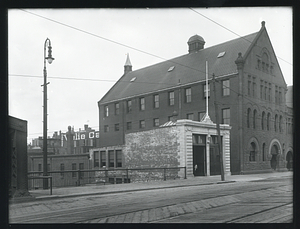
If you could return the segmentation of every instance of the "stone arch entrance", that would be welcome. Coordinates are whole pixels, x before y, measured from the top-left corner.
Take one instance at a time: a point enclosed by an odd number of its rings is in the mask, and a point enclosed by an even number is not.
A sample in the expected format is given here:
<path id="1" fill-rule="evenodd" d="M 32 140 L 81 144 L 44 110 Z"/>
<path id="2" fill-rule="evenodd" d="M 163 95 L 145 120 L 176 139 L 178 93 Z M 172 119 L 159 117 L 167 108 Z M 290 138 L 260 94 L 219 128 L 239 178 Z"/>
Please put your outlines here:
<path id="1" fill-rule="evenodd" d="M 287 161 L 286 167 L 289 171 L 293 170 L 293 155 L 292 151 L 288 151 L 286 157 L 286 163 Z"/>
<path id="2" fill-rule="evenodd" d="M 282 147 L 278 139 L 273 139 L 270 144 L 269 147 L 269 157 L 271 158 L 270 163 L 271 168 L 274 170 L 279 167 L 280 156 L 282 153 Z"/>

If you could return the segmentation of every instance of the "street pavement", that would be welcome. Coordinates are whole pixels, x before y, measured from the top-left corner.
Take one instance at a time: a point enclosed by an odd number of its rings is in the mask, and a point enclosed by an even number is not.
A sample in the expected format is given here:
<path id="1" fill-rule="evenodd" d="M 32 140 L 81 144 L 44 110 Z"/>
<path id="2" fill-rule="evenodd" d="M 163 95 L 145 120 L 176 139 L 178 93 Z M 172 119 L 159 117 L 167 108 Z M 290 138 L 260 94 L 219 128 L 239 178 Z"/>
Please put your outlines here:
<path id="1" fill-rule="evenodd" d="M 222 183 L 250 181 L 266 179 L 274 177 L 280 177 L 291 176 L 294 172 L 286 171 L 284 172 L 277 172 L 257 174 L 237 175 L 226 176 L 225 181 L 221 181 L 221 176 L 209 176 L 187 177 L 187 179 L 183 179 L 160 181 L 145 182 L 135 183 L 113 184 L 92 184 L 83 186 L 71 187 L 53 188 L 51 196 L 50 193 L 50 189 L 46 190 L 39 189 L 37 190 L 30 190 L 29 192 L 31 196 L 29 197 L 21 197 L 10 199 L 9 204 L 33 201 L 38 200 L 42 200 L 71 197 L 93 195 L 109 194 L 116 193 L 138 191 L 144 190 L 159 189 L 178 187 L 203 185 L 222 184 Z"/>
<path id="2" fill-rule="evenodd" d="M 88 196 L 111 194 L 130 192 L 134 193 L 140 191 L 147 190 L 164 189 L 178 187 L 186 188 L 194 186 L 204 185 L 208 186 L 234 182 L 240 182 L 245 184 L 250 181 L 256 181 L 277 178 L 289 179 L 293 176 L 293 172 L 275 172 L 271 173 L 244 175 L 225 176 L 225 181 L 221 181 L 221 176 L 199 177 L 189 177 L 185 179 L 124 184 L 90 185 L 76 187 L 58 188 L 53 188 L 53 195 L 50 195 L 50 190 L 30 190 L 31 198 L 16 198 L 10 201 L 9 207 L 10 223 L 25 223 L 32 219 L 36 222 L 44 223 L 53 220 L 57 223 L 66 223 L 68 219 L 64 217 L 59 217 L 60 214 L 73 214 L 79 212 L 75 219 L 74 217 L 74 222 L 89 223 L 104 223 L 131 222 L 135 223 L 150 222 L 161 222 L 160 219 L 167 223 L 169 217 L 179 215 L 182 217 L 200 211 L 209 211 L 217 206 L 221 207 L 225 205 L 236 204 L 245 199 L 248 194 L 244 193 L 232 196 L 228 196 L 225 200 L 221 197 L 217 197 L 212 199 L 193 201 L 188 203 L 184 203 L 158 208 L 151 208 L 108 217 L 96 217 L 92 220 L 87 220 L 81 213 L 82 211 L 86 212 L 90 210 L 89 205 L 94 212 L 95 201 L 94 197 L 89 200 Z M 285 212 L 286 216 L 282 214 L 287 220 L 291 220 L 292 215 L 291 210 L 291 206 L 282 206 L 280 210 Z M 262 199 L 265 195 L 270 196 L 270 191 L 268 190 L 259 194 Z M 281 190 L 273 189 L 274 195 Z M 286 199 L 288 204 L 290 198 L 288 193 Z M 49 219 L 49 212 L 54 218 Z M 115 195 L 113 198 L 123 198 Z M 78 203 L 73 201 L 78 197 Z M 267 207 L 266 202 L 263 206 Z M 243 208 L 245 204 L 241 203 Z M 258 198 L 257 193 L 255 197 Z M 80 198 L 86 196 L 84 199 Z M 282 217 L 278 220 L 282 220 Z M 183 220 L 182 218 L 177 220 Z"/>

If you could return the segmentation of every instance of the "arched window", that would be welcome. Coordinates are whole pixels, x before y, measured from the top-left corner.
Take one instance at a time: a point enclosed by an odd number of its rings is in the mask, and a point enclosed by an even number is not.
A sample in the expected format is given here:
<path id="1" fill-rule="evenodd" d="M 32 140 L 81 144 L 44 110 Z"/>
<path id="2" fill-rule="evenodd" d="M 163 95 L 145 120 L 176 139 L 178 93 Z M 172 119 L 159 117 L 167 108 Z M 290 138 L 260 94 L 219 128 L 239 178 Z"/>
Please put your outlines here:
<path id="1" fill-rule="evenodd" d="M 256 120 L 257 112 L 255 109 L 253 112 L 253 129 L 257 128 L 256 127 Z"/>
<path id="2" fill-rule="evenodd" d="M 282 132 L 283 132 L 283 128 L 282 130 L 283 124 L 283 120 L 282 116 L 280 116 L 279 121 L 279 131 Z"/>
<path id="3" fill-rule="evenodd" d="M 255 161 L 256 147 L 255 143 L 253 141 L 251 144 L 250 150 L 249 161 Z"/>
<path id="4" fill-rule="evenodd" d="M 269 58 L 266 52 L 264 52 L 262 56 L 262 70 L 266 72 L 268 72 L 269 62 Z"/>
<path id="5" fill-rule="evenodd" d="M 267 130 L 270 130 L 270 113 L 268 113 L 267 120 Z"/>
<path id="6" fill-rule="evenodd" d="M 262 130 L 264 130 L 265 126 L 265 112 L 262 112 L 261 126 Z"/>
<path id="7" fill-rule="evenodd" d="M 277 124 L 278 120 L 278 116 L 276 113 L 274 123 L 274 129 L 276 133 L 277 130 Z"/>
<path id="8" fill-rule="evenodd" d="M 265 146 L 266 148 L 266 144 L 264 143 L 263 142 L 262 149 L 262 161 L 265 161 L 266 159 L 266 154 L 265 156 L 266 151 Z"/>
<path id="9" fill-rule="evenodd" d="M 247 113 L 247 127 L 250 128 L 250 118 L 251 110 L 252 109 L 248 108 Z"/>

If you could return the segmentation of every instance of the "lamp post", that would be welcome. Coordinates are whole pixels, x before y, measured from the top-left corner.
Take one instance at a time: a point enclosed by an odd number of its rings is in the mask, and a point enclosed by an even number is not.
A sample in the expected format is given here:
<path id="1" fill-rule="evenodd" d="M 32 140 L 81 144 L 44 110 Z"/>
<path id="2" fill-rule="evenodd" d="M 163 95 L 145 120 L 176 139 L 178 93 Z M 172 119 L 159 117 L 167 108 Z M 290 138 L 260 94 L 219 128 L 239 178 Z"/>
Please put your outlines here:
<path id="1" fill-rule="evenodd" d="M 47 176 L 48 175 L 47 168 L 47 83 L 47 78 L 46 63 L 46 59 L 50 65 L 54 59 L 52 56 L 52 49 L 50 39 L 47 38 L 45 41 L 44 48 L 44 70 L 43 68 L 44 84 L 40 86 L 42 86 L 44 87 L 43 96 L 44 94 L 43 103 L 43 176 Z M 43 189 L 48 189 L 48 180 L 49 179 L 45 178 L 43 180 Z M 46 47 L 48 47 L 48 55 L 46 58 Z"/>

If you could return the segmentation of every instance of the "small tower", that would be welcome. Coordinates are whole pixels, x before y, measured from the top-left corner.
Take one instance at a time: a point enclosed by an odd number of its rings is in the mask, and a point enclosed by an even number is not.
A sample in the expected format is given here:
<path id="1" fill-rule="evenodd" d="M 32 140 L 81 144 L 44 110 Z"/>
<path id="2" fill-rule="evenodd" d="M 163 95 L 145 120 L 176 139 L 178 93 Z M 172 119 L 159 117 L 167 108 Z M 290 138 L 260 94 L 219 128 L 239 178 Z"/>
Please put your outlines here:
<path id="1" fill-rule="evenodd" d="M 191 37 L 190 38 L 187 43 L 188 43 L 189 49 L 189 53 L 193 53 L 199 51 L 204 48 L 205 41 L 204 40 L 202 37 L 196 34 L 197 35 L 195 35 Z"/>
<path id="2" fill-rule="evenodd" d="M 132 71 L 132 66 L 130 61 L 129 54 L 127 54 L 127 57 L 126 62 L 124 66 L 124 74 L 128 74 L 127 73 Z"/>

